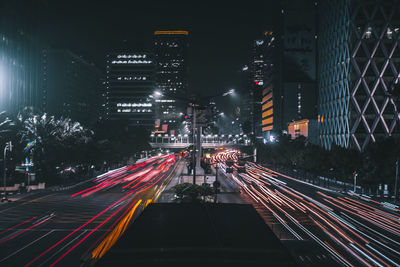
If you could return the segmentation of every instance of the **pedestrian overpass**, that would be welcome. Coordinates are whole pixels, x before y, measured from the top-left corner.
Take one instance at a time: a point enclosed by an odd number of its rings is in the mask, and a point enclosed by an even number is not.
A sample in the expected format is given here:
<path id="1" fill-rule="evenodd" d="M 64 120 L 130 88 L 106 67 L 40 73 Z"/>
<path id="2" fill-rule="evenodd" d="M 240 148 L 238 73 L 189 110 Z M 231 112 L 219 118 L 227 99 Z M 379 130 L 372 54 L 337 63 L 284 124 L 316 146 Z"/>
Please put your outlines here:
<path id="1" fill-rule="evenodd" d="M 202 148 L 239 148 L 245 146 L 251 146 L 252 144 L 250 138 L 246 135 L 225 135 L 202 135 L 201 140 Z M 188 147 L 193 144 L 192 136 L 186 135 L 180 135 L 156 134 L 150 136 L 150 144 L 152 148 L 178 149 L 183 149 Z"/>

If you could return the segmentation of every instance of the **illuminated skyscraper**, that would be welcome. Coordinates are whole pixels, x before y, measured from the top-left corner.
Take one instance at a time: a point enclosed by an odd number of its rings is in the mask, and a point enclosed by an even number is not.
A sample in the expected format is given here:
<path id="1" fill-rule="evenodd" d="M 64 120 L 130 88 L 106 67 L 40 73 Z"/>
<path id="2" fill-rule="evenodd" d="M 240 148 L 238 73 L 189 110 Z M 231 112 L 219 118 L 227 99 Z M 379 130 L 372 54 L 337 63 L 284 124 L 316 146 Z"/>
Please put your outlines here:
<path id="1" fill-rule="evenodd" d="M 185 107 L 178 98 L 187 97 L 188 79 L 187 51 L 188 45 L 188 31 L 154 31 L 154 51 L 156 63 L 157 81 L 157 90 L 164 94 L 164 96 L 156 99 L 157 118 L 159 122 L 160 127 L 172 129 L 175 128 L 180 121 L 181 115 L 184 111 Z"/>
<path id="2" fill-rule="evenodd" d="M 149 53 L 134 53 L 123 52 L 119 53 L 112 53 L 107 55 L 106 84 L 106 117 L 111 120 L 121 120 L 125 121 L 131 126 L 144 126 L 150 129 L 154 128 L 154 101 L 148 96 L 153 93 L 155 86 L 155 63 L 153 55 Z"/>
<path id="3" fill-rule="evenodd" d="M 281 86 L 282 82 L 281 77 L 281 56 L 280 49 L 276 35 L 272 30 L 264 31 L 263 52 L 263 57 L 264 71 L 262 85 L 260 89 L 260 95 L 256 97 L 259 102 L 261 99 L 261 112 L 255 114 L 261 120 L 261 124 L 260 128 L 264 139 L 269 141 L 271 136 L 276 136 L 283 128 L 281 120 L 282 120 L 282 103 Z"/>

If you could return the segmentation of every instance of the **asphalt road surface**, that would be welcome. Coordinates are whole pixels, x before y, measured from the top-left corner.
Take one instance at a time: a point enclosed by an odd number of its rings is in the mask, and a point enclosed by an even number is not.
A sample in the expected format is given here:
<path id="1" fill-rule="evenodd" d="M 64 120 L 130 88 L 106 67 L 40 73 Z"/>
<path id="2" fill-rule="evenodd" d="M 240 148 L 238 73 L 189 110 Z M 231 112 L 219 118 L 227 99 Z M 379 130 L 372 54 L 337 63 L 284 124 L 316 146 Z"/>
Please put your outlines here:
<path id="1" fill-rule="evenodd" d="M 326 252 L 323 256 L 327 256 L 338 265 L 347 266 L 400 266 L 400 210 L 389 204 L 382 204 L 364 196 L 351 193 L 347 194 L 342 194 L 298 180 L 256 164 L 248 162 L 244 173 L 233 172 L 230 176 L 253 201 L 254 205 L 262 206 L 267 213 L 274 217 L 299 245 L 303 244 L 307 247 L 310 242 L 314 243 L 313 247 L 318 247 Z M 225 162 L 228 158 L 237 163 L 237 151 L 223 152 L 216 156 L 215 160 L 219 161 L 222 170 L 226 170 Z M 310 251 L 309 255 L 316 254 L 318 251 Z M 306 265 L 306 259 L 302 259 Z M 316 261 L 311 260 L 311 264 Z"/>
<path id="2" fill-rule="evenodd" d="M 89 261 L 94 261 L 102 257 L 128 226 L 149 203 L 157 200 L 166 185 L 174 175 L 176 164 L 176 158 L 172 155 L 157 157 L 139 163 L 108 172 L 73 190 L 38 196 L 19 202 L 2 205 L 0 211 L 0 266 L 80 266 Z"/>

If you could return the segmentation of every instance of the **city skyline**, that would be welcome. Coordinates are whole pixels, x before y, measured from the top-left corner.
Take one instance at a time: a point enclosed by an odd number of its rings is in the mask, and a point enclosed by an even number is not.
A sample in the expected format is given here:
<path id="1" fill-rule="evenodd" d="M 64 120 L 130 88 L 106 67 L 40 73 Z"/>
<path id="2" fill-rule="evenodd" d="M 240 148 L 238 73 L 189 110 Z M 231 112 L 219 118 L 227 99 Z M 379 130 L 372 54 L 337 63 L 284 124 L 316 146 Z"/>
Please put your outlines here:
<path id="1" fill-rule="evenodd" d="M 224 2 L 210 6 L 190 3 L 155 1 L 148 3 L 139 3 L 128 1 L 116 1 L 110 10 L 106 2 L 87 1 L 80 3 L 73 1 L 67 3 L 58 3 L 51 1 L 37 1 L 41 9 L 31 12 L 40 26 L 40 33 L 51 45 L 65 47 L 93 62 L 101 69 L 105 69 L 104 59 L 108 51 L 119 49 L 135 51 L 146 51 L 152 48 L 154 30 L 186 30 L 190 32 L 189 41 L 190 45 L 189 54 L 191 68 L 189 75 L 189 91 L 202 94 L 211 94 L 216 90 L 222 92 L 229 88 L 238 86 L 237 73 L 247 61 L 249 56 L 248 51 L 251 46 L 251 42 L 255 35 L 263 32 L 265 28 L 274 23 L 273 14 L 277 5 L 273 2 L 255 1 L 253 5 L 243 7 L 239 4 L 231 4 L 229 11 L 226 11 Z M 130 10 L 139 12 L 131 14 Z"/>
<path id="2" fill-rule="evenodd" d="M 210 266 L 400 266 L 400 199 L 399 195 L 400 129 L 400 0 L 312 0 L 216 1 L 212 3 L 183 1 L 97 1 L 7 0 L 0 2 L 0 147 L 3 153 L 0 163 L 0 263 L 4 266 Z"/>

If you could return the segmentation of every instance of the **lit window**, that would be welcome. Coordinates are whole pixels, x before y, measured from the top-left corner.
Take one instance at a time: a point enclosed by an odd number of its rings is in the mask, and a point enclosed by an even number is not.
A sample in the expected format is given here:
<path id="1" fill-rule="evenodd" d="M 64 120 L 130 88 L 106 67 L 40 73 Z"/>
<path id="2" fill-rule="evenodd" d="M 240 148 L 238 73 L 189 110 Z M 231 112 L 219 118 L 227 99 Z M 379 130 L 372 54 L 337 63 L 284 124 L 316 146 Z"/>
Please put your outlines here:
<path id="1" fill-rule="evenodd" d="M 372 31 L 372 27 L 368 27 L 366 32 L 365 33 L 365 38 L 367 39 L 371 38 Z"/>

